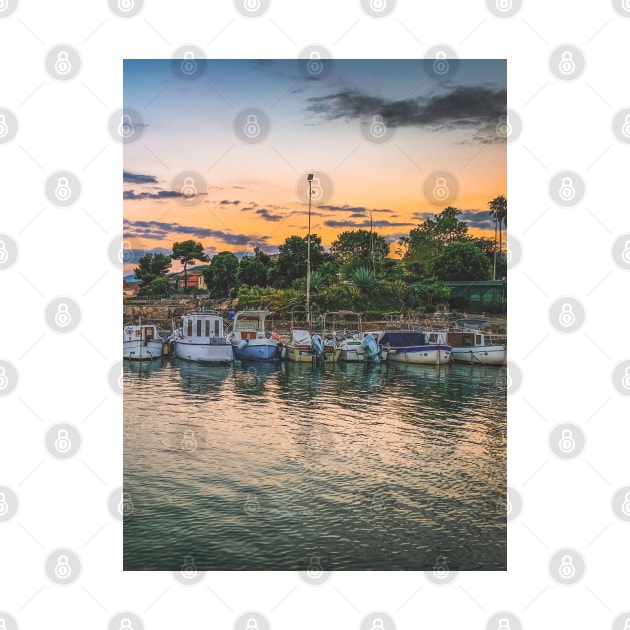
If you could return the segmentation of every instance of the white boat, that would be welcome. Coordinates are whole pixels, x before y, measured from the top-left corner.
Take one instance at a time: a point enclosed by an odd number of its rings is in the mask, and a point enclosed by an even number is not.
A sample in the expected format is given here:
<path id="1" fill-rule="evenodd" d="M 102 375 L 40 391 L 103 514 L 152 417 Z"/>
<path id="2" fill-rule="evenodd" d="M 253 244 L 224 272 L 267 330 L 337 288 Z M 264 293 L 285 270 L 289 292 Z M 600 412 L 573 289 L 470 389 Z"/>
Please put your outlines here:
<path id="1" fill-rule="evenodd" d="M 222 316 L 213 311 L 190 311 L 180 318 L 180 321 L 173 320 L 173 332 L 170 339 L 173 345 L 173 350 L 176 357 L 187 360 L 206 364 L 215 363 L 229 363 L 234 359 L 232 345 L 226 338 L 224 331 L 224 322 Z"/>
<path id="2" fill-rule="evenodd" d="M 506 365 L 506 345 L 493 343 L 491 335 L 480 332 L 479 328 L 489 320 L 478 318 L 464 318 L 456 321 L 460 328 L 448 332 L 448 339 L 452 347 L 452 356 L 454 361 L 471 364 L 492 365 Z"/>
<path id="3" fill-rule="evenodd" d="M 271 313 L 266 310 L 248 310 L 237 312 L 234 319 L 232 332 L 227 336 L 233 347 L 233 351 L 235 359 L 262 361 L 274 360 L 279 358 L 279 345 L 277 340 L 270 334 L 265 331 L 265 320 Z"/>
<path id="4" fill-rule="evenodd" d="M 143 361 L 160 359 L 165 352 L 165 346 L 166 340 L 161 337 L 156 326 L 152 324 L 145 324 L 141 325 L 125 325 L 123 328 L 123 359 Z"/>
<path id="5" fill-rule="evenodd" d="M 337 348 L 341 349 L 339 361 L 361 363 L 368 362 L 378 364 L 385 360 L 388 352 L 379 348 L 374 337 L 364 332 L 361 313 L 348 310 L 342 310 L 334 312 L 324 313 L 323 323 L 326 338 L 334 339 Z"/>
<path id="6" fill-rule="evenodd" d="M 428 364 L 439 365 L 451 363 L 451 346 L 446 342 L 446 331 L 421 331 L 414 330 L 404 331 L 383 330 L 372 333 L 376 338 L 378 344 L 388 349 L 387 362 L 401 362 L 419 364 Z"/>

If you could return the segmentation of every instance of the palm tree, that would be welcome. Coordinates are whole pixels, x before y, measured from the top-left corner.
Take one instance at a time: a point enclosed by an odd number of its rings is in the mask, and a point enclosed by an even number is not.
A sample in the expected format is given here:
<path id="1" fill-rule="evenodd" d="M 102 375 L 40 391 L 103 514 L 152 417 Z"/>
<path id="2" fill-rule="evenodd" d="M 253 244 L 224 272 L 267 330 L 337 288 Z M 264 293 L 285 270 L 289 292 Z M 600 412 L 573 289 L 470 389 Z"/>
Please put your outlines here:
<path id="1" fill-rule="evenodd" d="M 499 195 L 488 203 L 490 209 L 489 214 L 495 218 L 495 248 L 496 250 L 496 240 L 497 226 L 498 224 L 499 238 L 499 253 L 502 254 L 502 224 L 504 223 L 507 229 L 507 200 L 503 195 Z M 494 275 L 496 276 L 496 252 L 495 250 Z"/>

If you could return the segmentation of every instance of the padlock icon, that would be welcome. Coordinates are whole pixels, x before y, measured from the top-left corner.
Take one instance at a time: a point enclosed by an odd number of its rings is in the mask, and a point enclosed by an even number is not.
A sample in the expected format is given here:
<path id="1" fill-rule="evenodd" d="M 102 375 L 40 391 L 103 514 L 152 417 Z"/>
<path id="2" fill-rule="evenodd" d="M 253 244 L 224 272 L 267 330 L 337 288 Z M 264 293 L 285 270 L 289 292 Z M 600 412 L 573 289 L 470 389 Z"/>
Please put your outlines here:
<path id="1" fill-rule="evenodd" d="M 433 189 L 433 197 L 438 201 L 444 201 L 449 195 L 449 190 L 446 183 L 446 178 L 442 177 L 438 177 L 436 180 L 435 185 Z"/>
<path id="2" fill-rule="evenodd" d="M 625 242 L 624 249 L 621 256 L 623 261 L 628 264 L 630 264 L 630 240 L 629 240 Z"/>
<path id="3" fill-rule="evenodd" d="M 120 375 L 119 375 L 117 383 L 118 383 L 118 386 L 122 392 L 123 388 L 124 390 L 124 373 L 122 369 L 121 370 Z"/>
<path id="4" fill-rule="evenodd" d="M 376 617 L 373 621 L 372 625 L 371 630 L 384 630 L 384 623 L 382 618 Z"/>
<path id="5" fill-rule="evenodd" d="M 376 11 L 374 12 L 379 12 L 383 11 L 386 7 L 387 5 L 387 1 L 385 0 L 370 0 L 369 7 L 370 5 L 371 10 Z"/>
<path id="6" fill-rule="evenodd" d="M 571 51 L 563 51 L 559 65 L 559 70 L 563 75 L 567 76 L 573 73 L 576 69 L 576 65 Z"/>
<path id="7" fill-rule="evenodd" d="M 197 190 L 192 177 L 186 177 L 181 191 L 183 196 L 187 198 L 193 197 L 197 195 Z"/>
<path id="8" fill-rule="evenodd" d="M 134 7 L 134 0 L 118 0 L 118 7 L 121 11 L 126 12 L 127 12 L 131 11 Z"/>
<path id="9" fill-rule="evenodd" d="M 244 630 L 259 630 L 259 627 L 255 618 L 248 618 L 247 622 L 246 623 L 246 629 Z"/>
<path id="10" fill-rule="evenodd" d="M 307 63 L 307 69 L 310 74 L 314 75 L 318 75 L 322 72 L 324 67 L 322 62 L 320 53 L 317 51 L 312 51 L 309 56 L 309 60 Z"/>
<path id="11" fill-rule="evenodd" d="M 576 321 L 576 317 L 571 304 L 566 303 L 562 305 L 561 311 L 559 315 L 559 322 L 561 326 L 566 327 L 570 327 L 574 325 Z"/>
<path id="12" fill-rule="evenodd" d="M 8 7 L 8 0 L 0 0 L 0 12 L 1 12 L 5 11 Z M 3 626 L 0 626 L 0 630 L 2 627 Z M 2 620 L 0 620 L 0 621 L 4 621 Z"/>
<path id="13" fill-rule="evenodd" d="M 2 240 L 0 240 L 0 264 L 4 264 L 8 259 L 9 255 L 6 246 L 5 242 Z"/>
<path id="14" fill-rule="evenodd" d="M 573 183 L 572 177 L 564 177 L 561 182 L 561 185 L 559 191 L 560 198 L 564 201 L 571 201 L 575 197 L 576 193 Z"/>
<path id="15" fill-rule="evenodd" d="M 561 434 L 559 445 L 560 450 L 566 453 L 570 453 L 575 449 L 576 445 L 573 435 L 572 431 L 569 429 L 564 429 Z"/>
<path id="16" fill-rule="evenodd" d="M 248 114 L 245 123 L 243 130 L 246 136 L 250 138 L 255 138 L 261 133 L 261 128 L 256 114 Z"/>
<path id="17" fill-rule="evenodd" d="M 311 556 L 309 564 L 307 568 L 307 573 L 310 578 L 315 579 L 319 579 L 324 573 L 319 556 Z"/>
<path id="18" fill-rule="evenodd" d="M 8 133 L 9 129 L 6 123 L 6 118 L 4 114 L 0 115 L 0 138 L 1 138 L 5 137 Z"/>
<path id="19" fill-rule="evenodd" d="M 188 579 L 194 578 L 197 574 L 197 569 L 194 563 L 194 560 L 192 556 L 185 556 L 181 571 L 182 576 Z"/>
<path id="20" fill-rule="evenodd" d="M 183 450 L 190 451 L 194 451 L 197 445 L 196 441 L 194 437 L 194 432 L 191 430 L 186 430 L 184 434 L 181 445 Z"/>
<path id="21" fill-rule="evenodd" d="M 506 115 L 502 115 L 497 126 L 497 134 L 503 137 L 507 138 L 512 132 L 512 128 L 509 122 L 509 117 Z"/>
<path id="22" fill-rule="evenodd" d="M 509 517 L 512 511 L 513 507 L 509 494 L 507 494 L 506 497 L 506 513 L 508 517 Z"/>
<path id="23" fill-rule="evenodd" d="M 258 501 L 255 495 L 248 494 L 247 499 L 245 505 L 245 510 L 247 513 L 254 514 L 259 512 L 260 506 Z"/>
<path id="24" fill-rule="evenodd" d="M 71 71 L 72 67 L 71 63 L 69 59 L 68 52 L 63 50 L 58 53 L 57 59 L 54 66 L 55 72 L 60 75 L 66 75 Z"/>
<path id="25" fill-rule="evenodd" d="M 312 181 L 311 188 L 311 198 L 315 201 L 323 197 L 323 192 L 320 181 L 319 177 L 314 177 Z"/>
<path id="26" fill-rule="evenodd" d="M 630 389 L 630 366 L 629 366 L 625 368 L 624 375 L 622 381 L 622 386 L 626 389 Z"/>
<path id="27" fill-rule="evenodd" d="M 438 51 L 435 56 L 435 60 L 433 64 L 433 69 L 434 73 L 438 75 L 442 75 L 446 74 L 449 70 L 449 63 L 446 59 L 446 53 L 443 51 Z"/>
<path id="28" fill-rule="evenodd" d="M 629 492 L 625 494 L 624 500 L 622 504 L 621 510 L 626 516 L 630 516 L 630 492 Z"/>
<path id="29" fill-rule="evenodd" d="M 133 630 L 133 626 L 130 619 L 128 618 L 124 618 L 122 619 L 121 620 L 121 624 L 119 628 L 119 630 Z"/>
<path id="30" fill-rule="evenodd" d="M 6 389 L 7 388 L 9 384 L 9 380 L 7 376 L 6 375 L 6 371 L 4 367 L 0 365 L 0 390 Z"/>
<path id="31" fill-rule="evenodd" d="M 71 196 L 72 192 L 70 187 L 68 178 L 64 177 L 60 177 L 57 182 L 57 185 L 54 192 L 55 197 L 60 201 L 67 201 Z"/>
<path id="32" fill-rule="evenodd" d="M 72 447 L 72 443 L 69 436 L 68 431 L 64 429 L 60 429 L 58 432 L 57 437 L 54 444 L 55 449 L 60 453 L 63 454 L 67 453 Z"/>
<path id="33" fill-rule="evenodd" d="M 70 577 L 72 569 L 69 563 L 68 557 L 65 555 L 60 555 L 58 558 L 57 563 L 54 570 L 55 575 L 60 579 L 64 580 Z"/>
<path id="34" fill-rule="evenodd" d="M 372 120 L 372 124 L 370 126 L 370 133 L 373 137 L 377 138 L 381 138 L 386 134 L 387 129 L 382 116 L 377 114 L 373 116 Z"/>
<path id="35" fill-rule="evenodd" d="M 437 556 L 436 562 L 434 566 L 433 571 L 434 576 L 440 579 L 443 579 L 447 577 L 449 572 L 448 566 L 446 560 L 445 556 Z"/>
<path id="36" fill-rule="evenodd" d="M 261 4 L 260 0 L 245 0 L 244 7 L 247 11 L 252 12 L 256 11 L 260 8 Z"/>
<path id="37" fill-rule="evenodd" d="M 4 516 L 8 512 L 9 508 L 7 501 L 6 502 L 6 497 L 4 493 L 0 493 L 0 516 Z"/>
<path id="38" fill-rule="evenodd" d="M 194 57 L 194 53 L 191 51 L 185 51 L 184 54 L 184 60 L 181 64 L 181 69 L 183 73 L 190 76 L 196 72 L 198 67 Z"/>
<path id="39" fill-rule="evenodd" d="M 630 0 L 623 0 L 622 5 L 623 9 L 630 12 Z"/>
<path id="40" fill-rule="evenodd" d="M 576 570 L 572 560 L 571 556 L 565 554 L 562 558 L 561 564 L 559 568 L 559 572 L 560 576 L 564 579 L 570 579 L 575 576 Z"/>
<path id="41" fill-rule="evenodd" d="M 496 6 L 499 11 L 504 12 L 511 10 L 513 5 L 512 0 L 497 0 L 496 2 Z"/>
<path id="42" fill-rule="evenodd" d="M 623 630 L 630 630 L 630 617 L 625 620 Z M 629 5 L 628 10 L 630 10 L 630 6 Z M 630 2 L 629 3 L 630 5 Z"/>
<path id="43" fill-rule="evenodd" d="M 54 321 L 57 326 L 64 328 L 68 326 L 71 322 L 72 318 L 70 314 L 68 305 L 65 303 L 60 303 L 57 308 L 57 311 L 54 317 Z"/>
<path id="44" fill-rule="evenodd" d="M 506 618 L 500 618 L 497 626 L 497 630 L 511 630 L 511 627 L 508 619 Z"/>
<path id="45" fill-rule="evenodd" d="M 127 262 L 131 261 L 133 257 L 133 253 L 131 247 L 130 241 L 122 240 L 119 252 L 118 257 L 121 263 Z"/>
<path id="46" fill-rule="evenodd" d="M 118 509 L 119 513 L 123 516 L 128 515 L 132 513 L 134 509 L 134 506 L 130 494 L 124 492 L 121 494 L 121 498 L 118 505 Z"/>
<path id="47" fill-rule="evenodd" d="M 123 114 L 121 117 L 121 121 L 118 130 L 119 135 L 125 138 L 132 136 L 134 132 L 134 127 L 131 121 L 131 116 L 127 114 Z"/>

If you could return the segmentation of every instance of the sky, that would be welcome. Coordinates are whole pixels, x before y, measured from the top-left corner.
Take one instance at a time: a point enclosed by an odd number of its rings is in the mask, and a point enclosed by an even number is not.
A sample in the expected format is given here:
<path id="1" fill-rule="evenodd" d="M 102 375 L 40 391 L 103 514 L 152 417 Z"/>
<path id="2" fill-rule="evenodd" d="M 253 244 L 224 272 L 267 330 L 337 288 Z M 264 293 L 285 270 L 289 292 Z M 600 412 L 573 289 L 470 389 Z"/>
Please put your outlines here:
<path id="1" fill-rule="evenodd" d="M 432 71 L 433 60 L 324 60 L 323 65 L 307 67 L 305 60 L 195 60 L 194 64 L 170 60 L 124 60 L 124 121 L 132 130 L 124 144 L 123 190 L 125 246 L 135 254 L 124 270 L 130 271 L 143 252 L 171 252 L 173 242 L 190 239 L 200 241 L 209 255 L 228 250 L 240 257 L 258 247 L 272 254 L 288 236 L 308 234 L 308 173 L 314 173 L 311 201 L 311 232 L 320 235 L 326 249 L 342 231 L 371 227 L 392 243 L 448 204 L 459 208 L 473 235 L 494 237 L 494 223 L 488 215 L 488 201 L 507 192 L 506 141 L 500 130 L 506 110 L 506 60 L 457 60 L 443 76 Z M 448 196 L 443 191 L 433 194 L 437 186 L 447 184 Z"/>

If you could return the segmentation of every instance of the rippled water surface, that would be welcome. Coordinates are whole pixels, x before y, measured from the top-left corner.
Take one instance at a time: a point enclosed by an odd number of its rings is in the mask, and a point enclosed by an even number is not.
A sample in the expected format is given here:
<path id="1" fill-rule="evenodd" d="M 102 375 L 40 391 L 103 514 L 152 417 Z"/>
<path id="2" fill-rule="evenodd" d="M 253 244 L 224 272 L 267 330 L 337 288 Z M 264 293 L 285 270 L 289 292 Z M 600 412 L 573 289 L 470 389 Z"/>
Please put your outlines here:
<path id="1" fill-rule="evenodd" d="M 451 570 L 504 570 L 506 566 L 506 403 L 504 370 L 474 366 L 411 366 L 391 364 L 369 368 L 348 363 L 316 369 L 310 365 L 288 363 L 237 365 L 230 367 L 203 366 L 173 358 L 146 365 L 124 363 L 124 486 L 134 506 L 124 523 L 124 569 L 179 571 L 189 556 L 198 570 L 304 570 L 315 555 L 326 570 L 432 570 L 441 555 Z"/>

